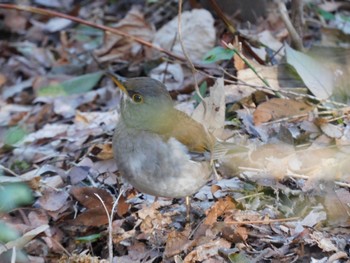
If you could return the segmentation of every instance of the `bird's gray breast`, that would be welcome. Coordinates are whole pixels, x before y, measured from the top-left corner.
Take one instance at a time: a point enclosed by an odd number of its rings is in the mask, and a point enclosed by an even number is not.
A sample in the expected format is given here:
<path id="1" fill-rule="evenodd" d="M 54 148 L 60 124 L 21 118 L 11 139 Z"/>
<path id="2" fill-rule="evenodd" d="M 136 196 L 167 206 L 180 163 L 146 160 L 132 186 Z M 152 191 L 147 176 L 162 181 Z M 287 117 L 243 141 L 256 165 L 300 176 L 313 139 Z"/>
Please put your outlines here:
<path id="1" fill-rule="evenodd" d="M 210 176 L 210 168 L 208 162 L 193 161 L 188 153 L 187 148 L 173 137 L 166 141 L 160 136 L 154 133 L 127 128 L 121 122 L 116 128 L 113 140 L 113 147 L 114 157 L 117 163 L 119 170 L 126 180 L 137 189 L 145 193 L 157 196 L 170 197 L 182 197 L 191 195 L 197 191 L 206 183 Z"/>

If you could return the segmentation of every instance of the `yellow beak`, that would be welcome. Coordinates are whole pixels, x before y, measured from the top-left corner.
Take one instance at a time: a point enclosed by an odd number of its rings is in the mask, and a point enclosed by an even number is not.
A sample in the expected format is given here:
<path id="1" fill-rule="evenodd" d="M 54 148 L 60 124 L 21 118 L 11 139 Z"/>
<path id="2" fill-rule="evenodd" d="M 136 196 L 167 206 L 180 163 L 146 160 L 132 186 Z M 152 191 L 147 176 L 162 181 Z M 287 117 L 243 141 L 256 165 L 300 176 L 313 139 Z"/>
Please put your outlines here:
<path id="1" fill-rule="evenodd" d="M 114 83 L 119 87 L 117 88 L 121 88 L 119 89 L 126 94 L 128 94 L 128 93 L 125 87 L 115 74 L 109 70 L 107 72 L 106 70 L 106 75 L 110 77 Z"/>

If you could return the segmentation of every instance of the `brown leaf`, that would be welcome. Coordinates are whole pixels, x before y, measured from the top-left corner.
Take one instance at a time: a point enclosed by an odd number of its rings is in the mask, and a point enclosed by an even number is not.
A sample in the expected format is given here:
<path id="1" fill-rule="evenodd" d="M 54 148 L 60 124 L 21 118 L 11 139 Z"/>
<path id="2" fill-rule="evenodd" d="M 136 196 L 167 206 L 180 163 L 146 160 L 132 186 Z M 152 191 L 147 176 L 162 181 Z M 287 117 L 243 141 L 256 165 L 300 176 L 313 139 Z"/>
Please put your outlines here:
<path id="1" fill-rule="evenodd" d="M 74 187 L 71 189 L 71 193 L 74 197 L 76 199 L 85 207 L 91 209 L 101 207 L 103 210 L 101 202 L 95 194 L 97 194 L 104 202 L 109 212 L 110 212 L 113 204 L 113 198 L 111 194 L 105 190 L 99 188 L 93 187 Z"/>
<path id="2" fill-rule="evenodd" d="M 226 197 L 218 200 L 210 209 L 205 220 L 204 219 L 204 224 L 211 225 L 216 222 L 218 217 L 222 215 L 227 211 L 234 209 L 235 209 L 236 206 L 233 199 L 231 197 L 227 196 Z"/>
<path id="3" fill-rule="evenodd" d="M 99 207 L 91 208 L 78 215 L 75 219 L 70 222 L 74 225 L 94 226 L 101 226 L 107 224 L 108 224 L 108 217 L 105 210 L 104 209 L 101 204 L 101 206 Z"/>
<path id="4" fill-rule="evenodd" d="M 130 206 L 131 205 L 126 202 L 126 198 L 122 195 L 121 195 L 118 201 L 117 210 L 117 212 L 118 216 L 122 217 L 124 215 L 129 211 Z"/>
<path id="5" fill-rule="evenodd" d="M 6 75 L 0 73 L 0 87 L 4 85 L 6 83 L 7 79 Z"/>
<path id="6" fill-rule="evenodd" d="M 49 223 L 49 220 L 47 214 L 43 211 L 45 210 L 31 210 L 28 215 L 28 219 L 30 222 L 31 226 L 37 227 L 41 225 L 44 225 Z"/>
<path id="7" fill-rule="evenodd" d="M 22 13 L 12 10 L 7 10 L 9 11 L 5 12 L 5 17 L 4 22 L 7 27 L 13 32 L 19 33 L 21 34 L 25 32 L 26 26 L 28 21 L 27 17 L 22 14 Z"/>
<path id="8" fill-rule="evenodd" d="M 223 239 L 218 239 L 218 240 L 206 243 L 206 244 L 196 247 L 196 249 L 192 251 L 186 256 L 183 262 L 186 263 L 202 262 L 218 255 L 218 251 L 223 248 L 227 248 L 227 249 L 231 247 L 231 242 L 229 242 Z M 225 262 L 220 260 L 221 261 L 213 261 L 216 262 Z"/>
<path id="9" fill-rule="evenodd" d="M 188 226 L 184 231 L 180 232 L 179 232 L 175 230 L 169 233 L 167 239 L 165 248 L 164 255 L 167 258 L 172 257 L 178 254 L 179 254 L 187 248 L 192 241 L 189 240 L 190 230 L 191 230 Z"/>
<path id="10" fill-rule="evenodd" d="M 230 225 L 232 226 L 227 225 L 229 226 L 224 227 L 222 231 L 222 236 L 227 240 L 233 243 L 245 242 L 247 240 L 248 236 L 248 230 L 244 227 L 237 227 Z"/>
<path id="11" fill-rule="evenodd" d="M 214 196 L 215 192 L 216 192 L 222 189 L 221 187 L 215 184 L 211 186 L 211 192 Z"/>
<path id="12" fill-rule="evenodd" d="M 253 115 L 254 123 L 255 125 L 259 125 L 266 122 L 276 120 L 287 117 L 298 117 L 298 118 L 302 115 L 306 114 L 311 111 L 313 107 L 303 102 L 298 101 L 294 100 L 275 98 L 270 100 L 259 105 L 255 111 Z"/>
<path id="13" fill-rule="evenodd" d="M 144 263 L 150 262 L 148 263 L 154 262 L 154 259 L 160 256 L 160 254 L 159 250 L 150 248 L 146 246 L 144 242 L 136 242 L 129 246 L 128 249 L 128 254 L 120 257 L 115 257 L 113 258 L 113 262 L 129 263 L 140 262 L 146 262 Z"/>
<path id="14" fill-rule="evenodd" d="M 245 63 L 237 54 L 236 52 L 233 57 L 235 69 L 238 71 L 245 69 L 247 67 Z"/>
<path id="15" fill-rule="evenodd" d="M 77 217 L 71 222 L 76 225 L 95 226 L 100 226 L 108 223 L 108 217 L 104 208 L 101 202 L 96 194 L 102 199 L 109 213 L 111 212 L 113 204 L 113 198 L 111 194 L 105 190 L 94 187 L 75 187 L 71 189 L 71 193 L 74 197 L 76 199 L 84 206 L 88 209 L 82 213 L 77 216 Z"/>
<path id="16" fill-rule="evenodd" d="M 327 211 L 327 217 L 330 224 L 334 226 L 339 225 L 345 225 L 349 226 L 350 222 L 350 210 L 349 206 L 350 202 L 350 194 L 348 189 L 341 188 L 334 191 L 333 189 L 329 189 L 329 190 L 325 196 L 325 200 L 324 204 Z"/>
<path id="17" fill-rule="evenodd" d="M 59 209 L 55 211 L 47 211 L 47 214 L 51 217 L 53 221 L 56 221 L 60 219 L 66 215 L 69 214 L 73 213 L 72 212 L 71 207 L 72 209 L 73 205 L 72 201 L 66 201 L 64 205 Z"/>
<path id="18" fill-rule="evenodd" d="M 112 144 L 96 144 L 89 148 L 90 155 L 96 156 L 98 158 L 102 160 L 106 160 L 113 159 L 113 157 Z"/>

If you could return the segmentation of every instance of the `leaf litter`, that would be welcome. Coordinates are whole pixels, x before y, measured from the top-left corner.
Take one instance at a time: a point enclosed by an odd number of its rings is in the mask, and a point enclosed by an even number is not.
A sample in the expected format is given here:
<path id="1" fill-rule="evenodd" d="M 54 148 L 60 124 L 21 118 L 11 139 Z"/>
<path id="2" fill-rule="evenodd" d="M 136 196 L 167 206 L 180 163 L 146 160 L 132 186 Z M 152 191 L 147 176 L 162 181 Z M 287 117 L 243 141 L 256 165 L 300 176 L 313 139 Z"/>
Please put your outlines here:
<path id="1" fill-rule="evenodd" d="M 5 21 L 0 30 L 6 34 L 1 40 L 0 64 L 4 67 L 0 77 L 0 148 L 0 184 L 7 198 L 16 200 L 14 193 L 25 193 L 11 209 L 0 208 L 0 229 L 12 229 L 7 237 L 0 237 L 3 247 L 0 260 L 8 263 L 16 248 L 18 262 L 105 262 L 108 257 L 108 232 L 112 231 L 114 262 L 346 262 L 349 257 L 350 180 L 349 167 L 350 124 L 347 92 L 343 92 L 345 80 L 338 77 L 348 71 L 336 58 L 327 66 L 321 60 L 283 44 L 288 32 L 278 16 L 271 14 L 260 24 L 244 30 L 245 23 L 236 18 L 232 21 L 241 27 L 240 34 L 251 36 L 264 45 L 257 46 L 251 39 L 240 40 L 245 44 L 244 54 L 254 69 L 239 66 L 235 52 L 220 44 L 228 39 L 235 45 L 234 37 L 225 32 L 221 14 L 215 19 L 207 9 L 193 9 L 185 5 L 182 28 L 184 45 L 200 70 L 196 73 L 208 88 L 204 107 L 194 95 L 192 73 L 185 63 L 170 60 L 151 48 L 136 44 L 123 37 L 85 29 L 66 20 L 0 9 L 0 18 Z M 91 50 L 101 63 L 108 63 L 118 73 L 126 77 L 145 75 L 167 81 L 180 109 L 184 109 L 216 134 L 219 138 L 249 146 L 249 154 L 226 156 L 216 166 L 222 180 L 214 179 L 192 197 L 192 224 L 186 224 L 184 201 L 149 197 L 130 188 L 118 175 L 118 168 L 112 158 L 111 141 L 114 127 L 118 120 L 119 93 L 103 75 L 91 56 Z M 85 20 L 99 21 L 182 55 L 177 33 L 176 9 L 165 9 L 165 3 L 142 3 L 143 7 L 132 7 L 132 1 L 124 5 L 104 4 L 100 1 L 77 7 L 69 1 L 59 1 L 47 7 L 79 11 Z M 108 230 L 108 218 L 96 193 L 100 197 L 109 213 L 120 191 L 125 193 L 118 199 L 117 212 L 113 218 L 113 228 Z M 309 36 L 328 37 L 317 44 L 330 45 L 329 34 L 306 27 Z M 315 3 L 328 12 L 346 12 L 341 5 L 331 6 Z M 340 16 L 329 16 L 325 22 L 339 28 Z M 159 19 L 159 13 L 150 16 L 155 5 L 163 10 L 164 19 Z M 316 11 L 310 7 L 304 15 L 310 20 Z M 205 14 L 206 20 L 199 20 L 195 13 Z M 31 1 L 32 5 L 48 5 L 40 1 Z M 253 61 L 254 57 L 266 62 L 261 65 Z M 11 190 L 18 182 L 22 184 L 15 192 Z M 294 70 L 282 62 L 285 57 Z M 270 85 L 265 87 L 261 75 Z M 343 38 L 342 47 L 349 44 Z"/>

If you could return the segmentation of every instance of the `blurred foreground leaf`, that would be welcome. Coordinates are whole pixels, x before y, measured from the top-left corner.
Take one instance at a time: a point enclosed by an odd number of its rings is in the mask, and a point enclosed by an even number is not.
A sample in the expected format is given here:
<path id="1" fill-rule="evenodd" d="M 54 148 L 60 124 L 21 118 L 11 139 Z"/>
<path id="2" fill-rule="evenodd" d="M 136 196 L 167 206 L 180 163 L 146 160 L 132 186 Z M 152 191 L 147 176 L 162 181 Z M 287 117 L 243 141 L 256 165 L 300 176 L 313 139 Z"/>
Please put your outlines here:
<path id="1" fill-rule="evenodd" d="M 233 254 L 229 255 L 229 259 L 231 263 L 247 263 L 251 262 L 251 260 L 247 258 L 247 256 L 243 253 L 231 253 Z"/>
<path id="2" fill-rule="evenodd" d="M 0 208 L 0 212 L 4 212 L 9 211 L 21 205 L 26 205 L 31 203 L 33 199 L 31 191 L 27 185 L 19 183 L 14 183 L 10 184 L 1 184 L 0 187 L 0 201 L 1 199 Z"/>
<path id="3" fill-rule="evenodd" d="M 10 127 L 5 133 L 4 139 L 5 145 L 13 145 L 20 141 L 22 139 L 27 135 L 27 133 L 24 128 L 17 126 L 13 126 L 15 127 Z"/>
<path id="4" fill-rule="evenodd" d="M 5 223 L 2 221 L 0 221 L 0 243 L 5 243 L 9 241 L 13 240 L 19 237 L 19 236 L 18 232 L 10 227 Z"/>
<path id="5" fill-rule="evenodd" d="M 297 51 L 286 45 L 286 53 L 287 63 L 292 66 L 293 66 L 296 71 L 307 87 L 317 98 L 322 99 L 328 99 L 332 95 L 334 87 L 334 74 L 320 62 L 305 54 L 301 52 Z"/>
<path id="6" fill-rule="evenodd" d="M 77 94 L 83 93 L 89 91 L 95 86 L 102 76 L 104 72 L 95 72 L 97 73 L 93 73 L 87 74 L 73 78 L 69 80 L 64 81 L 60 83 L 54 84 L 49 85 L 42 88 L 38 91 L 38 95 L 41 96 L 49 96 L 51 97 L 68 95 Z"/>

